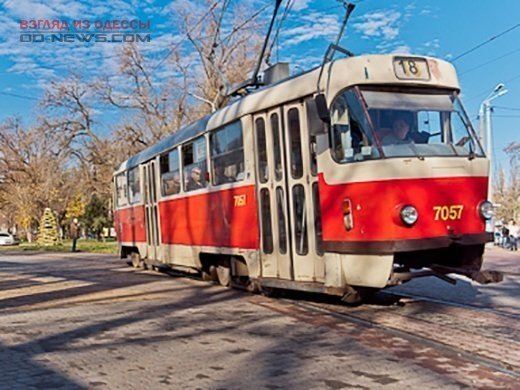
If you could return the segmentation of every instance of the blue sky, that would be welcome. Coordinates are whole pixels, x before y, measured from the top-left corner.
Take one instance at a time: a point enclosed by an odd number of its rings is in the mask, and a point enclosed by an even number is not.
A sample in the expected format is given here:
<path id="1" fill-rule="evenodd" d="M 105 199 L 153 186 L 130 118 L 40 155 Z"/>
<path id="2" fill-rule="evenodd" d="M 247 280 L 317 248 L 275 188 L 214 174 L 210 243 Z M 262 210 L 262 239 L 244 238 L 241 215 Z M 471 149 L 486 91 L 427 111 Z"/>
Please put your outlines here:
<path id="1" fill-rule="evenodd" d="M 478 124 L 477 116 L 480 103 L 499 82 L 505 83 L 509 93 L 494 101 L 495 109 L 493 117 L 495 155 L 497 164 L 508 165 L 507 157 L 501 150 L 512 141 L 520 141 L 520 25 L 520 0 L 483 1 L 425 0 L 408 1 L 354 0 L 357 6 L 350 20 L 342 45 L 357 54 L 398 52 L 432 56 L 449 60 L 511 28 L 509 32 L 454 62 L 459 74 L 464 102 L 476 128 Z M 19 43 L 19 19 L 65 19 L 69 20 L 132 19 L 151 20 L 152 42 L 142 46 L 151 57 L 159 61 L 173 44 L 182 40 L 183 36 L 171 28 L 172 4 L 185 2 L 196 8 L 203 2 L 182 0 L 113 0 L 108 2 L 103 0 L 0 0 L 0 122 L 13 115 L 19 115 L 28 123 L 37 115 L 36 99 L 42 95 L 43 89 L 51 79 L 59 79 L 72 70 L 83 73 L 86 78 L 117 71 L 116 43 L 79 44 Z M 290 61 L 294 70 L 306 69 L 319 63 L 329 42 L 333 41 L 343 15 L 343 8 L 336 0 L 295 0 L 291 11 L 280 32 L 277 51 L 279 60 Z M 251 0 L 259 8 L 275 0 Z M 263 18 L 267 21 L 270 16 L 271 7 L 264 12 Z M 169 72 L 165 64 L 156 71 Z"/>

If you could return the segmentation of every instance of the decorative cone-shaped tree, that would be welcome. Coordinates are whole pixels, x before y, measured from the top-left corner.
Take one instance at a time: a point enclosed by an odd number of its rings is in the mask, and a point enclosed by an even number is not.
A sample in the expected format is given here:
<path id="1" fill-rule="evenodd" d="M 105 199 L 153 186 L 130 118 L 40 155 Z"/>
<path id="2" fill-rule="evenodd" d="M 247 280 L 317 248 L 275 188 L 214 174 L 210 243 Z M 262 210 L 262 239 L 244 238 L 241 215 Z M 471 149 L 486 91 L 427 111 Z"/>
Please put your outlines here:
<path id="1" fill-rule="evenodd" d="M 38 245 L 49 246 L 58 245 L 60 242 L 57 225 L 56 219 L 51 209 L 50 208 L 46 208 L 40 222 L 38 241 Z"/>

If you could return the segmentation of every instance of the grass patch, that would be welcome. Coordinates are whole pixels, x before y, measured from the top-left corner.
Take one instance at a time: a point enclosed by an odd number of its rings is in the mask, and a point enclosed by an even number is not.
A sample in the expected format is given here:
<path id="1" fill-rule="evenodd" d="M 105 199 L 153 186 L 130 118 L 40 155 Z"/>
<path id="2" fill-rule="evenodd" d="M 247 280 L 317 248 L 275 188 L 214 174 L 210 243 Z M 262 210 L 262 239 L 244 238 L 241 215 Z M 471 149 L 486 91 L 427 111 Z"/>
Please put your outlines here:
<path id="1" fill-rule="evenodd" d="M 51 246 L 41 246 L 35 243 L 31 243 L 23 242 L 18 245 L 12 246 L 0 246 L 0 252 L 10 251 L 17 251 L 21 252 L 28 251 L 37 251 L 60 252 L 70 252 L 72 247 L 72 240 L 63 240 L 59 245 Z M 116 241 L 109 241 L 103 242 L 95 240 L 89 240 L 81 239 L 77 241 L 77 250 L 81 252 L 113 254 L 117 254 L 118 248 Z"/>

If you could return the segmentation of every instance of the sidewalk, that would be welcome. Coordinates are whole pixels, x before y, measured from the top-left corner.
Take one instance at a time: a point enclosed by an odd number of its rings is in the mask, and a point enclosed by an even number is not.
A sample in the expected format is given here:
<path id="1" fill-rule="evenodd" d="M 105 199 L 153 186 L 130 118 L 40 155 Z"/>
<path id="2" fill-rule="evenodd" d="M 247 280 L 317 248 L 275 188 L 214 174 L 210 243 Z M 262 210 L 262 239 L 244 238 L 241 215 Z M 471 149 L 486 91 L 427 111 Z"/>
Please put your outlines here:
<path id="1" fill-rule="evenodd" d="M 499 271 L 509 274 L 513 274 L 520 275 L 520 251 L 511 251 L 507 250 L 497 247 L 492 247 L 485 250 L 483 268 L 485 270 L 487 269 Z"/>

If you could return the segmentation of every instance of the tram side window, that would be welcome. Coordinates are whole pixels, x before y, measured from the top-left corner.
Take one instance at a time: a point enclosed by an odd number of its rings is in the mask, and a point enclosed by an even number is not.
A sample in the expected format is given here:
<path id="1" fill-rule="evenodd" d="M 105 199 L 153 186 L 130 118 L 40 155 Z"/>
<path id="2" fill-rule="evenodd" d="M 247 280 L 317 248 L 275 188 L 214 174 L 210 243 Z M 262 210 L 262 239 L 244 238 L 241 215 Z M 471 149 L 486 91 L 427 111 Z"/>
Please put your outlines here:
<path id="1" fill-rule="evenodd" d="M 140 183 L 139 168 L 135 167 L 128 172 L 128 176 L 129 198 L 129 204 L 133 204 L 137 203 L 141 201 L 141 190 Z"/>
<path id="2" fill-rule="evenodd" d="M 308 252 L 307 227 L 307 217 L 306 208 L 305 201 L 306 203 L 304 187 L 299 184 L 294 186 L 292 190 L 293 194 L 293 212 L 295 235 L 295 246 L 297 254 L 302 255 L 306 255 Z"/>
<path id="3" fill-rule="evenodd" d="M 119 207 L 128 205 L 127 190 L 127 178 L 125 173 L 122 173 L 116 176 L 116 188 L 117 200 L 117 204 Z"/>
<path id="4" fill-rule="evenodd" d="M 178 149 L 173 150 L 160 156 L 161 189 L 163 196 L 178 194 L 180 192 L 181 188 L 180 165 Z"/>
<path id="5" fill-rule="evenodd" d="M 379 157 L 378 149 L 373 146 L 373 138 L 361 105 L 354 91 L 350 90 L 337 97 L 333 104 L 331 109 L 332 139 L 332 154 L 335 160 L 339 162 L 347 162 L 360 161 Z"/>
<path id="6" fill-rule="evenodd" d="M 255 121 L 256 141 L 257 145 L 257 160 L 259 180 L 262 183 L 267 183 L 269 176 L 268 164 L 267 151 L 267 144 L 265 128 L 265 123 L 263 118 L 257 118 Z"/>
<path id="7" fill-rule="evenodd" d="M 217 185 L 236 182 L 244 179 L 244 160 L 243 139 L 241 123 L 237 121 L 222 128 L 214 132 L 210 136 L 210 145 L 212 165 L 212 184 Z"/>
<path id="8" fill-rule="evenodd" d="M 183 163 L 184 185 L 185 191 L 192 191 L 207 187 L 207 167 L 206 144 L 206 140 L 204 136 L 202 136 L 191 142 L 182 146 Z"/>
<path id="9" fill-rule="evenodd" d="M 282 178 L 283 172 L 282 168 L 281 149 L 280 133 L 279 122 L 279 117 L 277 113 L 273 113 L 270 117 L 272 133 L 273 144 L 274 154 L 274 159 L 275 179 L 279 182 Z"/>
<path id="10" fill-rule="evenodd" d="M 290 139 L 291 161 L 291 174 L 292 178 L 297 179 L 301 178 L 303 175 L 303 170 L 302 151 L 301 138 L 300 125 L 299 112 L 297 108 L 291 108 L 287 114 L 288 126 Z"/>

